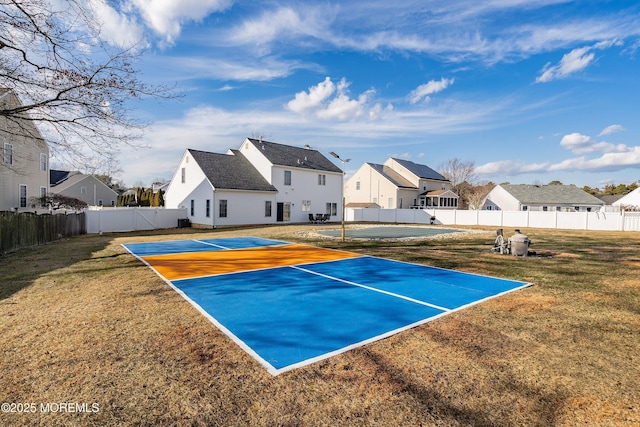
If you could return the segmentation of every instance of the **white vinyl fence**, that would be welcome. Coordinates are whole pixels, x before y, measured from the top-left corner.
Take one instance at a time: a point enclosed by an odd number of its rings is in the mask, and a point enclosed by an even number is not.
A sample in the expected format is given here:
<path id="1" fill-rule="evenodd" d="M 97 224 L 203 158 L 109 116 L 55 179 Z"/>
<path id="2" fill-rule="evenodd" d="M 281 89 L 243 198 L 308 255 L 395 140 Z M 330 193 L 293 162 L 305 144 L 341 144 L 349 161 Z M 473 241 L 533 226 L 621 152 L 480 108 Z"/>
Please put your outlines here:
<path id="1" fill-rule="evenodd" d="M 123 232 L 141 230 L 148 230 L 174 228 L 178 226 L 178 220 L 188 218 L 187 209 L 170 209 L 151 207 L 133 207 L 129 208 L 102 208 L 85 210 L 87 229 L 87 233 L 116 232 Z"/>
<path id="2" fill-rule="evenodd" d="M 583 230 L 640 231 L 640 212 L 581 212 L 507 211 L 473 210 L 413 209 L 386 209 L 346 208 L 345 221 L 429 224 L 432 216 L 436 217 L 435 224 L 452 225 L 474 225 L 504 227 L 539 228 L 576 229 Z"/>

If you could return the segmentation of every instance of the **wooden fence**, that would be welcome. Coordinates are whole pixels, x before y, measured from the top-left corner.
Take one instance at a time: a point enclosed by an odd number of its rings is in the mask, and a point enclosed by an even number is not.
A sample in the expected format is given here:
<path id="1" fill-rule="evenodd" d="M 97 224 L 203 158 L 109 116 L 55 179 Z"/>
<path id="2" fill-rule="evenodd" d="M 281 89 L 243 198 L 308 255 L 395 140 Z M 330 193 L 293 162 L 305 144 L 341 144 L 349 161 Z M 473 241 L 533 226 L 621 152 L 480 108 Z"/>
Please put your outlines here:
<path id="1" fill-rule="evenodd" d="M 68 237 L 75 236 L 86 233 L 86 221 L 84 213 L 61 214 L 45 214 L 39 215 L 32 213 L 19 213 L 0 211 L 0 255 L 17 250 L 21 248 L 29 247 L 38 245 Z"/>

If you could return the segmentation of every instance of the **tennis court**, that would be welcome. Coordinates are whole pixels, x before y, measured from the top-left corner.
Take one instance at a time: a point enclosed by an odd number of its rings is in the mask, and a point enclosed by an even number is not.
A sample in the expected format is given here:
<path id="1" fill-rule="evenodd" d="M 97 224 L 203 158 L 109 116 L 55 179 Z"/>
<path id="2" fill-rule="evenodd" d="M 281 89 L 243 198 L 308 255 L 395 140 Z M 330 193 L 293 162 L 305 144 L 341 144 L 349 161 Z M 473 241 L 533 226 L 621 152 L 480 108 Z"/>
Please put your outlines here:
<path id="1" fill-rule="evenodd" d="M 305 245 L 252 237 L 135 243 L 122 245 L 131 253 L 150 267 L 182 296 L 274 375 L 321 360 L 427 322 L 465 307 L 530 285 L 529 283 L 482 276 Z"/>

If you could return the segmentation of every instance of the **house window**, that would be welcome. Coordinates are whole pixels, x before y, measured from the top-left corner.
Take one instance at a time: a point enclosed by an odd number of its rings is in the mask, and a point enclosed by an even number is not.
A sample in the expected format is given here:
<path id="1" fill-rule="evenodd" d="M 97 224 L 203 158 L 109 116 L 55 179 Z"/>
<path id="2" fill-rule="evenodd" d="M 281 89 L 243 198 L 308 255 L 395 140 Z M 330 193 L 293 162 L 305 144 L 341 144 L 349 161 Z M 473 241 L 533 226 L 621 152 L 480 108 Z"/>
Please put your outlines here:
<path id="1" fill-rule="evenodd" d="M 561 211 L 561 207 L 560 206 L 556 206 L 556 211 L 559 212 Z"/>
<path id="2" fill-rule="evenodd" d="M 85 195 L 87 192 L 87 187 L 85 186 L 81 186 L 80 190 L 80 194 L 83 195 Z"/>
<path id="3" fill-rule="evenodd" d="M 291 171 L 284 171 L 284 185 L 291 185 Z"/>
<path id="4" fill-rule="evenodd" d="M 98 202 L 98 206 L 103 206 L 103 200 L 99 199 Z"/>
<path id="5" fill-rule="evenodd" d="M 222 218 L 226 218 L 227 216 L 227 200 L 220 200 L 219 203 L 219 217 Z"/>
<path id="6" fill-rule="evenodd" d="M 40 206 L 42 207 L 46 207 L 46 200 L 47 188 L 45 187 L 40 187 Z"/>
<path id="7" fill-rule="evenodd" d="M 302 210 L 303 212 L 308 211 L 306 212 L 311 211 L 311 201 L 309 200 L 303 200 L 302 203 Z"/>
<path id="8" fill-rule="evenodd" d="M 4 147 L 4 163 L 9 165 L 13 165 L 13 145 L 5 142 Z"/>
<path id="9" fill-rule="evenodd" d="M 359 181 L 357 181 L 356 184 L 356 190 L 360 190 L 361 186 L 361 182 Z"/>
<path id="10" fill-rule="evenodd" d="M 337 203 L 326 203 L 326 213 L 332 215 L 332 216 L 336 216 L 337 214 Z"/>
<path id="11" fill-rule="evenodd" d="M 529 210 L 528 209 L 528 206 L 524 205 L 523 207 L 522 205 L 522 210 L 525 211 Z"/>
<path id="12" fill-rule="evenodd" d="M 185 168 L 181 168 L 181 183 L 185 183 L 186 181 L 186 170 Z"/>
<path id="13" fill-rule="evenodd" d="M 47 169 L 47 155 L 43 153 L 41 153 L 40 156 L 40 170 L 42 171 L 46 171 Z"/>
<path id="14" fill-rule="evenodd" d="M 325 184 L 326 186 L 326 175 L 324 174 L 319 174 L 318 177 L 318 185 L 324 186 Z"/>
<path id="15" fill-rule="evenodd" d="M 210 211 L 211 203 L 210 199 L 207 199 L 205 203 L 205 214 L 208 219 L 210 216 Z"/>
<path id="16" fill-rule="evenodd" d="M 265 217 L 271 217 L 272 215 L 272 202 L 270 201 L 265 201 Z"/>
<path id="17" fill-rule="evenodd" d="M 195 212 L 195 203 L 194 199 L 191 199 L 190 202 L 190 215 L 193 216 L 194 216 Z"/>
<path id="18" fill-rule="evenodd" d="M 19 190 L 19 199 L 20 197 L 19 203 L 19 207 L 22 208 L 26 208 L 27 206 L 27 186 L 25 185 L 20 185 Z"/>

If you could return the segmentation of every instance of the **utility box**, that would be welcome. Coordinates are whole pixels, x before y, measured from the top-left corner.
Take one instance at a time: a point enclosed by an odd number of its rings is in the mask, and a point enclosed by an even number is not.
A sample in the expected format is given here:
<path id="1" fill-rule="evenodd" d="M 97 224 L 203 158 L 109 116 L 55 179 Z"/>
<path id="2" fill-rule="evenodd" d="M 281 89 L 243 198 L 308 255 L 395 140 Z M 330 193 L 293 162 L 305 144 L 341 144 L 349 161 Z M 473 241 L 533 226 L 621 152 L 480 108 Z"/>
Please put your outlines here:
<path id="1" fill-rule="evenodd" d="M 527 256 L 530 243 L 528 236 L 521 233 L 516 232 L 513 236 L 509 238 L 511 253 L 515 256 Z"/>

